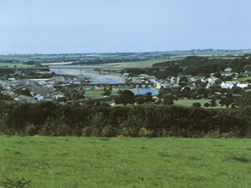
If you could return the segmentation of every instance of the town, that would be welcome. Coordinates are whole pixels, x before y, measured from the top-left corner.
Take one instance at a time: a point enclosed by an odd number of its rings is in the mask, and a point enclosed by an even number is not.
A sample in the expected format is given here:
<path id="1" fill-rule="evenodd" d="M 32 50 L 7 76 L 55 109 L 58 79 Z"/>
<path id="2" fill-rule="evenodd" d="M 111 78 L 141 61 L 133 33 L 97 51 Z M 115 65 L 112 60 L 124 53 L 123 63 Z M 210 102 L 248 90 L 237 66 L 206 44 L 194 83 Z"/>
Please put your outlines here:
<path id="1" fill-rule="evenodd" d="M 16 69 L 6 70 L 6 67 L 1 67 L 1 78 L 0 85 L 2 101 L 22 102 L 35 103 L 41 101 L 51 101 L 64 104 L 64 103 L 81 104 L 79 105 L 90 104 L 98 105 L 103 104 L 115 105 L 118 104 L 141 104 L 146 103 L 165 104 L 170 105 L 174 104 L 183 105 L 177 101 L 193 101 L 192 105 L 199 107 L 236 107 L 240 104 L 245 93 L 251 89 L 250 55 L 246 57 L 241 57 L 245 62 L 242 68 L 237 71 L 232 69 L 237 69 L 226 65 L 214 72 L 208 72 L 208 74 L 191 74 L 174 71 L 162 78 L 158 75 L 168 72 L 168 68 L 175 69 L 172 64 L 177 64 L 178 61 L 169 62 L 163 62 L 169 65 L 165 68 L 162 64 L 155 75 L 153 74 L 159 64 L 154 64 L 149 70 L 140 68 L 129 68 L 117 70 L 112 70 L 109 68 L 94 68 L 92 72 L 85 75 L 85 73 L 66 74 L 59 71 L 50 71 L 50 66 L 43 66 L 34 62 L 27 62 L 28 65 L 36 65 L 36 68 L 30 69 Z M 129 91 L 125 96 L 123 91 Z M 198 56 L 196 61 L 201 60 Z M 188 57 L 184 60 L 194 57 Z M 99 78 L 107 78 L 103 80 Z M 67 70 L 67 66 L 64 70 Z"/>

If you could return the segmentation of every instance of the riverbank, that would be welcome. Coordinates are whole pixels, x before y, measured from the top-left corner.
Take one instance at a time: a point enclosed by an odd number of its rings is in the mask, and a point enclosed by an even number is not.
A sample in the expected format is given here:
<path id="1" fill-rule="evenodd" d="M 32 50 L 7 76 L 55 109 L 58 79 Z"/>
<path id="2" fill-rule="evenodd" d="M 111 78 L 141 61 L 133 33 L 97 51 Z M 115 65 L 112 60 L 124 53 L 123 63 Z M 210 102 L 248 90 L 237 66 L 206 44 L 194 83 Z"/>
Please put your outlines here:
<path id="1" fill-rule="evenodd" d="M 91 70 L 87 71 L 89 70 L 73 69 L 55 69 L 51 68 L 51 71 L 55 72 L 56 74 L 63 75 L 82 75 L 86 77 L 90 78 L 90 84 L 100 84 L 104 83 L 117 84 L 121 84 L 125 83 L 125 77 L 117 75 L 113 75 L 109 74 L 105 75 L 102 75 L 98 73 L 95 73 Z"/>

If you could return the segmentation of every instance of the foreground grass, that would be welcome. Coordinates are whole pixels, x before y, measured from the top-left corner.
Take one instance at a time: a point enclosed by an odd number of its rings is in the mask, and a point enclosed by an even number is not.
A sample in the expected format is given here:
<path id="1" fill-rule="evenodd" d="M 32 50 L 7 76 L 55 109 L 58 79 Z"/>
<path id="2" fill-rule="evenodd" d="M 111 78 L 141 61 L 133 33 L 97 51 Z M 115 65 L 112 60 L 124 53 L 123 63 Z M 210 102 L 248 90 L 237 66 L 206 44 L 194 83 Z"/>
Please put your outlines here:
<path id="1" fill-rule="evenodd" d="M 8 137 L 2 136 L 0 139 L 0 182 L 3 182 L 7 177 L 11 179 L 20 178 L 30 179 L 33 187 L 158 187 L 251 187 L 251 139 L 193 139 L 171 138 L 90 138 L 64 137 Z"/>

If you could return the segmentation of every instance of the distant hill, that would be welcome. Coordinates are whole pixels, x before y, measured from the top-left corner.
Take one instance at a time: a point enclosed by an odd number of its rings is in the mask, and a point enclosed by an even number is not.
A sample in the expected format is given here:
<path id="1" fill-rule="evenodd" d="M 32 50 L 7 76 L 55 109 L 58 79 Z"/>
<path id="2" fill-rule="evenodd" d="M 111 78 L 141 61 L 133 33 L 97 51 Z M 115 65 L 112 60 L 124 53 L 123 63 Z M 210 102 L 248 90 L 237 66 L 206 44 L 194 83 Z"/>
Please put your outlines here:
<path id="1" fill-rule="evenodd" d="M 110 63 L 127 62 L 158 59 L 169 59 L 180 57 L 184 58 L 188 56 L 208 56 L 206 57 L 215 56 L 220 56 L 224 57 L 229 56 L 235 57 L 237 56 L 241 56 L 245 54 L 251 54 L 251 50 L 224 50 L 202 49 L 204 50 L 198 49 L 192 49 L 194 50 L 180 51 L 144 52 L 116 53 L 86 53 L 64 54 L 26 54 L 4 55 L 0 55 L 0 62 L 5 62 L 22 63 L 32 61 L 39 63 L 67 62 L 71 62 L 74 64 L 103 64 Z"/>

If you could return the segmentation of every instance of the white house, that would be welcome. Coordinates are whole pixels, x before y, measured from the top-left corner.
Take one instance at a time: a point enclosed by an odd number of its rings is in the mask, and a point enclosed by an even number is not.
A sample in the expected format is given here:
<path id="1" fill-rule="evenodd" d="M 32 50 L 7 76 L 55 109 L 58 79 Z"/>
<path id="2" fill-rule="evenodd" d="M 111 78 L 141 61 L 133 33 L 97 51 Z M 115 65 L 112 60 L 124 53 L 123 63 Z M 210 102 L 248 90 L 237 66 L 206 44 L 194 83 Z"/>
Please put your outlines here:
<path id="1" fill-rule="evenodd" d="M 237 84 L 236 82 L 232 81 L 225 81 L 227 82 L 222 82 L 220 86 L 222 87 L 220 88 L 230 89 Z"/>

